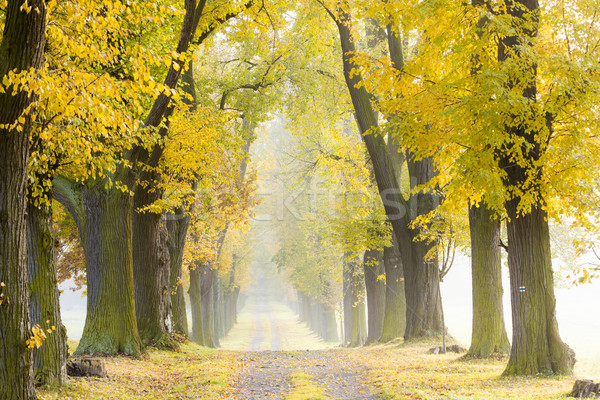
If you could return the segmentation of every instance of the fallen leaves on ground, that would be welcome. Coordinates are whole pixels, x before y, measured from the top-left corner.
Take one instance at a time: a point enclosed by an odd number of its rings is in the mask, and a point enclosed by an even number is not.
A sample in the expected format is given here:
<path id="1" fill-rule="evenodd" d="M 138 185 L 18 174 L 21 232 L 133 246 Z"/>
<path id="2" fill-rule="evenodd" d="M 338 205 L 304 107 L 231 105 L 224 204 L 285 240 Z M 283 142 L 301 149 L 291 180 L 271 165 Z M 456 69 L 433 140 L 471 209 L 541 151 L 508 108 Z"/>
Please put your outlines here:
<path id="1" fill-rule="evenodd" d="M 141 359 L 135 359 L 128 357 L 111 357 L 105 359 L 109 377 L 105 379 L 95 378 L 70 378 L 68 384 L 62 388 L 46 388 L 37 392 L 41 400 L 47 400 L 130 400 L 145 399 L 152 400 L 217 399 L 237 369 L 235 352 L 219 351 L 202 347 L 192 343 L 186 343 L 181 346 L 181 352 L 172 352 L 149 349 L 147 354 Z"/>
<path id="2" fill-rule="evenodd" d="M 369 380 L 375 392 L 385 399 L 421 399 L 425 400 L 446 399 L 469 399 L 478 400 L 517 399 L 521 400 L 530 399 L 564 399 L 573 386 L 574 377 L 501 377 L 503 371 L 508 359 L 491 359 L 487 360 L 477 359 L 463 361 L 460 354 L 452 353 L 440 355 L 429 354 L 427 350 L 435 344 L 422 342 L 397 345 L 381 345 L 348 351 L 349 356 L 357 362 L 366 366 L 369 370 Z"/>

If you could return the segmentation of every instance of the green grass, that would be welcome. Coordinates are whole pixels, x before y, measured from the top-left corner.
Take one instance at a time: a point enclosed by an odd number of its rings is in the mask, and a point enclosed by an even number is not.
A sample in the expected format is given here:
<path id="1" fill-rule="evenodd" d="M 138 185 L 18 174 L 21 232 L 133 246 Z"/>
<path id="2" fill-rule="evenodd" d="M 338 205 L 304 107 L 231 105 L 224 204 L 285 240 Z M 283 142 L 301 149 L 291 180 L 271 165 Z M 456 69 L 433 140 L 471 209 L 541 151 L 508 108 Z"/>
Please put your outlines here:
<path id="1" fill-rule="evenodd" d="M 324 389 L 313 382 L 311 376 L 305 373 L 297 372 L 290 375 L 291 382 L 293 387 L 292 391 L 285 397 L 285 400 L 332 400 L 324 395 L 325 391 Z"/>

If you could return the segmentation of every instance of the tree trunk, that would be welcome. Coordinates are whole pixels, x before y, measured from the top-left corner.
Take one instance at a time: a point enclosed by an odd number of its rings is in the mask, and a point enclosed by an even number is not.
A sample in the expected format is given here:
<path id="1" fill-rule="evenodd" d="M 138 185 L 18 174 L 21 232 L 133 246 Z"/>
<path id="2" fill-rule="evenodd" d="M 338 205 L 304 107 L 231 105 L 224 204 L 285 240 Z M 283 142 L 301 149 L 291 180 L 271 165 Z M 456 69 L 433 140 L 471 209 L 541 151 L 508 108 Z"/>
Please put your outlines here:
<path id="1" fill-rule="evenodd" d="M 167 321 L 170 308 L 170 298 L 168 285 L 164 285 L 163 278 L 170 265 L 168 247 L 164 236 L 165 228 L 161 221 L 162 214 L 143 211 L 144 207 L 151 205 L 162 197 L 162 191 L 157 187 L 157 183 L 160 179 L 159 173 L 154 172 L 142 173 L 141 181 L 136 188 L 134 198 L 134 209 L 132 223 L 133 231 L 133 274 L 134 280 L 136 317 L 140 338 L 143 344 L 165 348 L 173 348 L 174 344 L 169 335 Z"/>
<path id="2" fill-rule="evenodd" d="M 106 189 L 103 180 L 95 185 L 89 185 L 81 189 L 81 196 L 84 218 L 82 240 L 86 261 L 87 283 L 87 315 L 83 333 L 75 354 L 111 354 L 124 353 L 136 356 L 141 355 L 141 342 L 138 332 L 135 314 L 132 255 L 132 222 L 133 199 L 129 194 L 115 188 Z"/>
<path id="3" fill-rule="evenodd" d="M 177 333 L 189 339 L 189 331 L 182 278 L 182 267 L 184 247 L 190 220 L 190 215 L 184 215 L 182 210 L 178 210 L 173 214 L 168 214 L 166 224 L 169 236 L 170 274 L 171 314 L 172 328 L 173 332 Z"/>
<path id="4" fill-rule="evenodd" d="M 317 329 L 316 331 L 320 337 L 324 339 L 326 335 L 325 321 L 324 314 L 324 308 L 323 303 L 319 302 L 316 304 L 317 316 Z"/>
<path id="5" fill-rule="evenodd" d="M 366 326 L 364 282 L 364 277 L 357 259 L 351 259 L 344 262 L 344 306 L 345 328 L 347 333 L 345 338 L 347 346 L 354 347 L 363 345 L 366 339 Z M 347 317 L 350 321 L 345 321 Z"/>
<path id="6" fill-rule="evenodd" d="M 351 333 L 352 329 L 352 309 L 353 305 L 352 286 L 352 269 L 350 265 L 349 266 L 350 261 L 346 259 L 346 254 L 344 258 L 343 269 L 343 344 L 347 346 L 350 342 Z"/>
<path id="7" fill-rule="evenodd" d="M 507 214 L 508 260 L 510 279 L 513 329 L 513 337 L 510 358 L 504 374 L 571 374 L 575 362 L 574 353 L 560 338 L 555 313 L 555 298 L 548 223 L 541 187 L 542 167 L 538 165 L 544 151 L 542 143 L 550 133 L 541 131 L 537 123 L 530 121 L 519 122 L 511 115 L 502 115 L 506 121 L 505 134 L 510 140 L 505 147 L 497 149 L 499 167 L 505 171 L 504 184 L 513 197 L 505 203 Z M 524 101 L 535 102 L 537 98 L 537 64 L 525 47 L 532 47 L 538 32 L 540 7 L 537 0 L 510 1 L 505 11 L 513 20 L 514 36 L 502 37 L 498 44 L 498 62 L 517 66 L 518 70 L 511 71 L 516 78 L 507 82 L 507 90 L 513 90 L 518 86 Z M 525 198 L 517 194 L 522 192 L 536 200 L 529 210 L 521 211 L 519 205 Z M 525 155 L 523 162 L 514 163 L 514 152 Z M 547 125 L 552 126 L 552 118 L 545 114 Z M 510 146 L 520 146 L 517 150 Z"/>
<path id="8" fill-rule="evenodd" d="M 394 240 L 394 246 L 386 248 L 384 250 L 383 262 L 385 267 L 386 279 L 385 312 L 382 333 L 380 341 L 386 342 L 403 337 L 406 326 L 406 306 L 404 277 L 401 258 Z"/>
<path id="9" fill-rule="evenodd" d="M 325 305 L 324 308 L 325 332 L 324 339 L 328 342 L 338 342 L 339 338 L 336 319 L 335 313 L 335 309 L 333 307 Z"/>
<path id="10" fill-rule="evenodd" d="M 367 334 L 366 333 L 367 328 L 366 324 L 365 307 L 364 298 L 361 299 L 363 300 L 357 299 L 357 303 L 353 306 L 352 311 L 352 324 L 349 342 L 348 345 L 350 347 L 357 347 L 362 346 L 365 342 Z"/>
<path id="11" fill-rule="evenodd" d="M 215 276 L 213 283 L 213 290 L 214 300 L 213 305 L 214 331 L 215 347 L 219 347 L 220 343 L 220 340 L 223 336 L 223 305 L 222 286 L 221 279 L 218 274 L 218 271 L 216 271 Z"/>
<path id="12" fill-rule="evenodd" d="M 68 354 L 66 329 L 62 324 L 57 283 L 55 256 L 55 242 L 52 231 L 52 207 L 46 205 L 34 206 L 30 200 L 27 205 L 27 261 L 29 277 L 30 297 L 30 316 L 32 325 L 38 325 L 46 331 L 51 330 L 47 335 L 42 347 L 34 350 L 34 372 L 36 385 L 42 385 L 47 384 L 55 386 L 63 385 L 66 381 L 66 363 Z"/>
<path id="13" fill-rule="evenodd" d="M 189 293 L 192 315 L 192 337 L 193 341 L 201 345 L 205 345 L 204 329 L 203 322 L 202 291 L 202 276 L 204 267 L 201 263 L 197 262 L 189 269 L 190 281 Z"/>
<path id="14" fill-rule="evenodd" d="M 34 387 L 32 353 L 25 345 L 30 336 L 29 305 L 29 296 L 26 251 L 26 225 L 25 221 L 27 178 L 32 112 L 22 115 L 35 98 L 24 90 L 7 87 L 0 95 L 0 176 L 0 337 L 2 341 L 0 348 L 0 400 L 28 400 L 36 398 Z M 9 0 L 4 6 L 4 29 L 0 46 L 0 78 L 6 77 L 9 72 L 14 70 L 18 73 L 30 69 L 37 70 L 42 67 L 45 41 L 46 13 L 46 3 L 41 0 L 32 0 L 28 4 L 35 11 L 26 13 L 20 9 L 25 2 L 21 0 Z M 19 117 L 23 120 L 17 123 Z"/>
<path id="15" fill-rule="evenodd" d="M 366 343 L 373 343 L 378 341 L 382 335 L 383 323 L 386 302 L 385 299 L 386 292 L 385 281 L 379 278 L 385 274 L 385 270 L 383 260 L 383 251 L 379 250 L 367 250 L 364 255 L 364 276 L 367 300 L 368 327 L 368 331 Z"/>
<path id="16" fill-rule="evenodd" d="M 316 299 L 312 297 L 309 299 L 310 309 L 310 322 L 309 326 L 312 331 L 316 333 L 318 333 L 319 322 L 318 307 L 318 303 Z"/>
<path id="17" fill-rule="evenodd" d="M 215 348 L 217 344 L 215 336 L 214 311 L 214 283 L 217 270 L 208 265 L 203 269 L 201 277 L 201 296 L 202 320 L 204 336 L 204 346 Z"/>
<path id="18" fill-rule="evenodd" d="M 439 274 L 438 263 L 436 255 L 431 253 L 435 251 L 436 241 L 412 240 L 411 262 L 405 263 L 403 258 L 404 275 L 406 280 L 405 291 L 407 311 L 406 324 L 404 339 L 409 340 L 415 338 L 440 334 L 443 328 L 442 323 L 442 315 L 441 296 L 439 292 Z M 408 168 L 411 178 L 411 189 L 429 182 L 435 174 L 432 158 L 417 159 L 410 153 L 407 157 Z M 439 200 L 433 193 L 420 192 L 411 196 L 411 220 L 419 216 L 428 214 L 436 208 Z M 412 236 L 417 237 L 418 232 L 414 232 Z"/>
<path id="19" fill-rule="evenodd" d="M 406 281 L 405 290 L 407 315 L 406 318 L 406 327 L 404 335 L 404 340 L 410 340 L 416 338 L 442 334 L 442 313 L 439 289 L 439 272 L 437 264 L 437 260 L 432 261 L 425 258 L 432 246 L 432 244 L 421 242 L 415 242 L 413 245 L 413 253 L 415 256 L 414 264 L 409 268 L 404 267 L 404 273 Z"/>
<path id="20" fill-rule="evenodd" d="M 553 274 L 551 260 L 550 242 L 547 215 L 541 206 L 536 206 L 528 213 L 519 215 L 517 209 L 517 200 L 507 202 L 508 263 L 509 267 L 512 311 L 513 337 L 510 358 L 504 374 L 534 375 L 539 373 L 548 374 L 572 374 L 575 361 L 573 351 L 561 340 L 556 319 Z"/>
<path id="21" fill-rule="evenodd" d="M 508 354 L 510 347 L 505 328 L 502 297 L 503 293 L 501 270 L 500 237 L 500 221 L 494 218 L 492 211 L 483 202 L 478 206 L 469 206 L 469 220 L 471 240 L 472 291 L 473 295 L 473 319 L 471 345 L 467 354 L 473 357 L 488 357 L 494 354 Z"/>
<path id="22" fill-rule="evenodd" d="M 298 316 L 300 321 L 304 321 L 304 317 L 303 300 L 303 295 L 297 288 L 296 290 L 298 306 L 298 312 L 297 310 Z"/>
<path id="23" fill-rule="evenodd" d="M 238 304 L 240 292 L 240 288 L 236 286 L 234 289 L 233 294 L 232 306 L 233 310 L 233 324 L 237 323 L 238 309 Z"/>
<path id="24" fill-rule="evenodd" d="M 307 295 L 303 294 L 302 297 L 302 311 L 303 309 L 302 316 L 303 314 L 302 321 L 305 322 L 309 327 L 310 325 L 311 316 L 310 311 L 310 299 Z"/>
<path id="25" fill-rule="evenodd" d="M 233 325 L 233 316 L 234 312 L 233 307 L 233 292 L 228 292 L 224 294 L 223 300 L 224 305 L 223 310 L 224 308 L 224 335 L 227 335 Z"/>

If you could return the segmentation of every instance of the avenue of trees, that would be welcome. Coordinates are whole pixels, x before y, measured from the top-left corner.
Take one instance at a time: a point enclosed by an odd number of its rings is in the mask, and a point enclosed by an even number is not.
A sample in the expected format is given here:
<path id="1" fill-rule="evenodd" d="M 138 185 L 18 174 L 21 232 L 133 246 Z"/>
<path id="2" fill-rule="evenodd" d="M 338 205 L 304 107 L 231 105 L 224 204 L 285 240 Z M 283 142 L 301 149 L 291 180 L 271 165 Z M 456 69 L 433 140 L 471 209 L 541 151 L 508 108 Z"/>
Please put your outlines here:
<path id="1" fill-rule="evenodd" d="M 337 341 L 336 306 L 343 303 L 343 343 L 352 346 L 397 339 L 411 340 L 443 333 L 444 327 L 440 285 L 456 249 L 470 249 L 473 281 L 473 332 L 469 355 L 476 358 L 508 353 L 507 375 L 571 374 L 574 363 L 573 352 L 561 339 L 556 321 L 550 223 L 566 219 L 584 232 L 576 244 L 584 252 L 597 242 L 598 111 L 600 38 L 597 5 L 589 1 L 484 0 L 460 1 L 311 0 L 289 1 L 161 0 L 157 2 L 5 0 L 0 15 L 0 289 L 0 400 L 35 399 L 35 385 L 65 383 L 66 331 L 61 322 L 57 276 L 86 284 L 88 313 L 76 354 L 142 354 L 146 345 L 176 350 L 181 336 L 214 348 L 235 322 L 237 298 L 248 283 L 252 243 L 247 227 L 258 200 L 251 148 L 262 123 L 280 115 L 289 130 L 284 186 L 291 194 L 296 212 L 273 223 L 282 241 L 273 260 L 298 291 L 300 316 L 327 340 Z M 512 335 L 508 336 L 503 321 L 501 264 L 505 255 L 510 276 Z M 192 322 L 186 319 L 186 288 L 190 299 Z M 312 188 L 309 196 L 292 195 L 300 187 Z M 598 272 L 594 269 L 583 271 L 583 282 Z"/>

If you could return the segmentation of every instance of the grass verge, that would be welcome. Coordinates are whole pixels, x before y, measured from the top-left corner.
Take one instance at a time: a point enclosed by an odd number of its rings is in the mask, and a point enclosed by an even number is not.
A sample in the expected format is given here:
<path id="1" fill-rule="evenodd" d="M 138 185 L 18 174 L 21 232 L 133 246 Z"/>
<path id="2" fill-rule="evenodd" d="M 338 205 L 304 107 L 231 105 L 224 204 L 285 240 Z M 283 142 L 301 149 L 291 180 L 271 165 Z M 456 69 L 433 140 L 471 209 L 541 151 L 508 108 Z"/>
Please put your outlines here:
<path id="1" fill-rule="evenodd" d="M 443 399 L 464 400 L 471 399 L 483 400 L 512 399 L 516 400 L 543 399 L 565 399 L 572 388 L 575 379 L 571 377 L 503 377 L 501 376 L 508 359 L 498 359 L 484 360 L 480 359 L 460 360 L 461 355 L 454 353 L 439 355 L 427 354 L 429 348 L 440 344 L 421 342 L 393 346 L 379 345 L 356 350 L 348 350 L 349 357 L 369 368 L 369 382 L 379 396 L 385 399 L 417 399 L 430 400 Z"/>
<path id="2" fill-rule="evenodd" d="M 181 352 L 162 351 L 150 348 L 142 359 L 135 359 L 128 357 L 110 357 L 105 359 L 109 377 L 105 379 L 95 378 L 71 378 L 66 386 L 59 388 L 43 388 L 37 391 L 40 400 L 130 400 L 147 399 L 152 400 L 217 399 L 232 377 L 232 371 L 237 370 L 237 358 L 234 353 L 225 351 L 216 351 L 189 342 L 181 345 Z"/>

